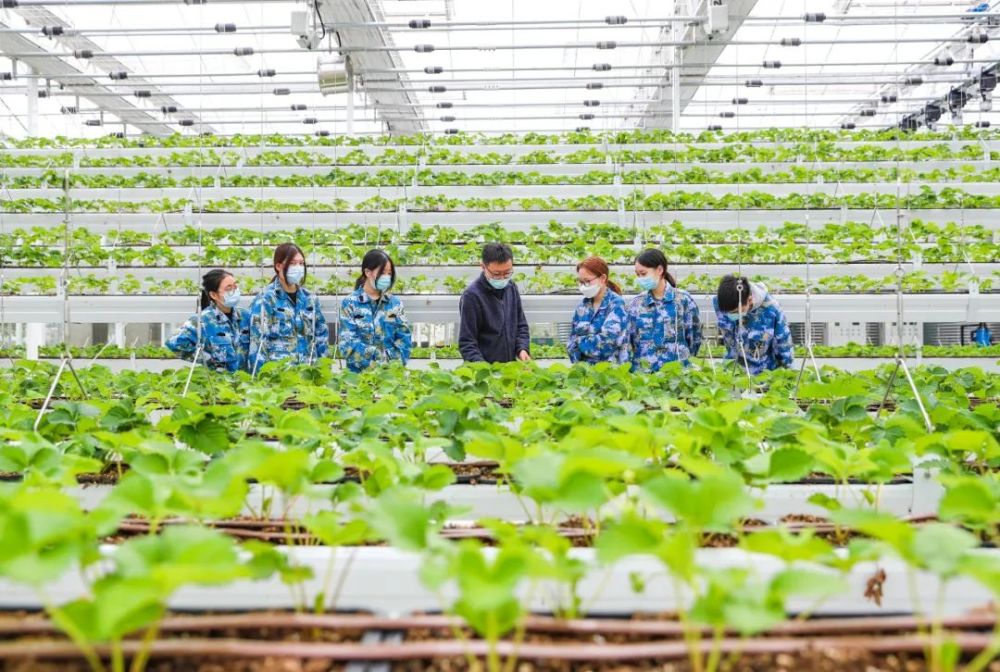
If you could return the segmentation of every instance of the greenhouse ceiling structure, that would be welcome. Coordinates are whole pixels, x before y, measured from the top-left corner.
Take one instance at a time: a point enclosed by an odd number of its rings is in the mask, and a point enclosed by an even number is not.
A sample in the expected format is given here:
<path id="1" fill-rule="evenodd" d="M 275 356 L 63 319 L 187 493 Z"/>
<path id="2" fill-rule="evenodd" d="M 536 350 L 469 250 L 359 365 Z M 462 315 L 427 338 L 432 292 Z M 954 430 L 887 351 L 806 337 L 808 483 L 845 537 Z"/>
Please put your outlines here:
<path id="1" fill-rule="evenodd" d="M 8 0 L 0 14 L 0 131 L 9 135 L 191 134 L 312 133 L 513 132 L 669 128 L 682 131 L 755 129 L 774 125 L 836 128 L 889 128 L 900 125 L 983 124 L 996 121 L 991 99 L 996 80 L 998 19 L 989 3 L 846 0 L 744 0 L 659 3 L 645 0 L 557 2 L 450 0 L 321 0 L 317 2 L 154 0 Z"/>

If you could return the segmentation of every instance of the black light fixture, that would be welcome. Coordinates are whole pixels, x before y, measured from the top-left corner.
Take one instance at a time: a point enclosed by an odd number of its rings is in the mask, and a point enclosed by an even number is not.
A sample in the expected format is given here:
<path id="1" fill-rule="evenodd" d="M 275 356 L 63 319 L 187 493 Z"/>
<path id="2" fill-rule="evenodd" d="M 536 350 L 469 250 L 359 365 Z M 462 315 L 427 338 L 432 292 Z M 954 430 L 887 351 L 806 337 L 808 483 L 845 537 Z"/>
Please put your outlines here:
<path id="1" fill-rule="evenodd" d="M 939 104 L 935 103 L 930 103 L 924 106 L 924 118 L 926 123 L 931 124 L 935 123 L 940 120 L 942 114 L 942 110 Z"/>
<path id="2" fill-rule="evenodd" d="M 980 75 L 979 86 L 980 100 L 980 111 L 985 112 L 989 112 L 993 110 L 992 97 L 997 84 L 997 75 L 995 70 L 991 68 L 987 70 L 983 70 Z"/>
<path id="3" fill-rule="evenodd" d="M 961 124 L 963 120 L 963 115 L 962 111 L 971 96 L 963 89 L 951 89 L 948 95 L 948 108 L 952 116 L 953 123 Z"/>

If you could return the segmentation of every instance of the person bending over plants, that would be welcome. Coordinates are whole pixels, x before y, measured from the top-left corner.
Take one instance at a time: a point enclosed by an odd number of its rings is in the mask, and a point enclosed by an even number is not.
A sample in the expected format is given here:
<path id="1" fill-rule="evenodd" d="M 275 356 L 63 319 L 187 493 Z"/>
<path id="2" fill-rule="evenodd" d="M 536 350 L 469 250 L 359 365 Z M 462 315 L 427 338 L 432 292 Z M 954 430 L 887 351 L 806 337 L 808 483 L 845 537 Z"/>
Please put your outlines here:
<path id="1" fill-rule="evenodd" d="M 726 348 L 726 358 L 745 366 L 751 375 L 756 375 L 766 370 L 773 370 L 780 367 L 789 368 L 793 365 L 794 356 L 792 338 L 785 314 L 762 283 L 751 283 L 746 277 L 726 275 L 720 282 L 717 294 L 713 299 L 713 306 L 716 312 L 719 330 Z"/>

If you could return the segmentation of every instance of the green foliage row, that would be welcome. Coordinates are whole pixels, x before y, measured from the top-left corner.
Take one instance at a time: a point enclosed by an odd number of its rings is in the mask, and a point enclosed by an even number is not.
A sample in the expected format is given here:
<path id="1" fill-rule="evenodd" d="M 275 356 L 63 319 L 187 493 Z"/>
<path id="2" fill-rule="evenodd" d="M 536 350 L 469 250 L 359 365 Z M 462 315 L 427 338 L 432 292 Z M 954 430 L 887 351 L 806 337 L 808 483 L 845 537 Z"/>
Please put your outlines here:
<path id="1" fill-rule="evenodd" d="M 833 168 L 817 169 L 801 166 L 769 171 L 756 168 L 733 172 L 695 168 L 672 170 L 653 168 L 637 170 L 592 170 L 582 174 L 561 174 L 513 171 L 497 171 L 478 173 L 432 171 L 428 169 L 397 170 L 385 169 L 372 173 L 335 169 L 325 174 L 271 176 L 243 174 L 221 176 L 209 175 L 176 177 L 166 174 L 140 172 L 134 175 L 123 175 L 112 172 L 91 175 L 62 170 L 48 170 L 38 175 L 9 177 L 0 180 L 0 186 L 13 190 L 22 189 L 73 188 L 82 189 L 255 188 L 465 186 L 598 185 L 630 185 L 707 184 L 771 184 L 842 183 L 945 182 L 986 183 L 1000 180 L 1000 168 L 977 170 L 973 165 L 925 170 L 887 168 Z"/>
<path id="2" fill-rule="evenodd" d="M 112 670 L 124 669 L 123 638 L 145 632 L 148 646 L 170 598 L 181 587 L 273 578 L 288 584 L 301 610 L 335 608 L 337 595 L 332 548 L 382 542 L 422 557 L 421 581 L 432 591 L 455 590 L 443 605 L 494 647 L 502 636 L 517 630 L 528 612 L 523 597 L 544 582 L 559 586 L 557 612 L 566 617 L 586 613 L 579 586 L 586 573 L 647 557 L 693 600 L 678 616 L 698 669 L 718 670 L 717 650 L 699 646 L 705 627 L 714 638 L 728 629 L 750 636 L 784 621 L 788 599 L 802 596 L 817 604 L 846 590 L 846 574 L 860 564 L 891 558 L 946 581 L 966 577 L 1000 599 L 1000 557 L 978 548 L 982 537 L 994 539 L 1000 516 L 1000 409 L 995 402 L 969 407 L 970 395 L 985 400 L 1000 396 L 1000 376 L 972 369 L 953 372 L 921 367 L 913 373 L 935 427 L 928 433 L 904 382 L 894 381 L 895 410 L 872 414 L 866 409 L 889 385 L 890 370 L 848 374 L 824 369 L 822 382 L 808 380 L 797 392 L 806 409 L 790 399 L 796 371 L 778 371 L 761 378 L 754 394 L 745 395 L 741 373 L 672 366 L 650 377 L 607 365 L 542 368 L 521 364 L 464 366 L 454 371 L 381 369 L 358 375 L 332 369 L 327 362 L 297 369 L 269 363 L 255 380 L 243 373 L 229 379 L 198 369 L 185 397 L 186 372 L 113 374 L 99 367 L 80 371 L 83 393 L 72 379 L 60 381 L 53 410 L 40 416 L 32 404 L 46 395 L 55 367 L 24 362 L 1 372 L 0 469 L 23 475 L 23 482 L 0 486 L 0 578 L 44 592 L 47 586 L 78 569 L 88 592 L 68 602 L 43 601 L 50 615 L 98 671 L 104 669 L 94 647 L 110 644 Z M 456 478 L 447 466 L 426 461 L 431 452 L 443 450 L 455 460 L 468 456 L 497 462 L 500 479 L 524 502 L 532 524 L 480 521 L 495 537 L 493 550 L 473 539 L 450 543 L 437 534 L 455 511 L 439 497 Z M 237 542 L 202 524 L 244 512 L 252 483 L 288 498 L 312 501 L 315 513 L 296 521 L 331 550 L 329 569 L 314 595 L 305 591 L 314 570 L 264 542 Z M 762 490 L 820 472 L 843 486 L 854 478 L 872 485 L 856 503 L 813 496 L 838 526 L 857 533 L 840 543 L 780 528 L 748 529 L 741 522 L 754 516 Z M 918 456 L 940 469 L 943 492 L 936 523 L 917 526 L 876 510 L 878 486 L 909 470 Z M 766 580 L 748 566 L 725 569 L 699 562 L 699 545 L 709 532 L 733 535 L 742 550 L 780 561 L 780 569 Z M 98 507 L 86 513 L 64 490 L 79 473 L 120 469 L 129 468 Z M 558 515 L 586 516 L 596 552 L 581 557 L 554 526 Z M 98 543 L 128 515 L 144 516 L 157 534 L 135 538 L 102 553 Z M 929 639 L 929 656 L 952 656 L 948 638 Z M 980 672 L 1000 648 L 991 646 L 963 669 Z M 632 590 L 643 591 L 648 577 L 635 575 Z M 501 670 L 499 655 L 492 653 L 487 668 Z M 940 623 L 938 610 L 928 606 L 927 621 Z M 165 524 L 180 516 L 187 525 Z"/>
<path id="3" fill-rule="evenodd" d="M 663 129 L 642 129 L 602 132 L 578 131 L 555 134 L 534 133 L 493 135 L 466 133 L 444 136 L 427 134 L 366 136 L 338 135 L 309 137 L 283 134 L 216 136 L 188 136 L 179 134 L 161 137 L 120 138 L 113 135 L 97 138 L 81 138 L 60 136 L 17 139 L 5 139 L 5 146 L 22 149 L 43 148 L 84 148 L 88 147 L 167 148 L 257 147 L 264 146 L 304 147 L 313 146 L 447 146 L 476 144 L 489 145 L 625 144 L 690 143 L 743 143 L 766 142 L 799 143 L 921 141 L 988 140 L 998 137 L 997 130 L 964 127 L 942 131 L 905 132 L 898 129 L 839 131 L 792 128 L 774 128 L 732 132 L 708 131 L 697 133 L 676 133 Z"/>
<path id="4" fill-rule="evenodd" d="M 710 191 L 665 191 L 648 194 L 641 190 L 635 190 L 621 197 L 609 195 L 591 195 L 579 197 L 455 198 L 444 194 L 420 195 L 409 198 L 390 198 L 375 196 L 353 203 L 343 198 L 291 202 L 273 198 L 232 197 L 200 201 L 189 198 L 165 198 L 140 201 L 108 199 L 81 199 L 66 197 L 7 198 L 0 203 L 2 211 L 12 213 L 51 212 L 164 213 L 190 210 L 208 213 L 223 212 L 304 212 L 308 213 L 359 212 L 394 212 L 404 207 L 413 212 L 482 211 L 617 211 L 620 206 L 627 210 L 642 211 L 701 210 L 784 210 L 846 208 L 857 209 L 979 209 L 1000 207 L 1000 195 L 971 194 L 955 187 L 946 187 L 936 190 L 927 184 L 912 193 L 899 196 L 888 193 L 868 193 L 837 195 L 821 193 L 797 193 L 781 196 L 752 189 L 732 194 L 717 194 Z"/>

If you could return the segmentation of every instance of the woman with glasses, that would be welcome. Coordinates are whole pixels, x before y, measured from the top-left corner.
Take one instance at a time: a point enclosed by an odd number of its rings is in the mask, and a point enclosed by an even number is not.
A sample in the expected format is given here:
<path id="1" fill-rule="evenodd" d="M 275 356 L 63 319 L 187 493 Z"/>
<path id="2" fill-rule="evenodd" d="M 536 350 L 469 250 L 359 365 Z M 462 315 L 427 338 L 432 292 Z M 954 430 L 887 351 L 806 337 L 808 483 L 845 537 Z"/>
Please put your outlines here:
<path id="1" fill-rule="evenodd" d="M 591 364 L 602 362 L 621 364 L 629 362 L 628 337 L 628 320 L 625 303 L 619 286 L 608 278 L 610 271 L 606 262 L 600 257 L 592 256 L 577 264 L 578 286 L 583 298 L 573 316 L 571 333 L 567 345 L 568 354 L 572 363 L 585 362 Z"/>
<path id="2" fill-rule="evenodd" d="M 518 288 L 512 280 L 514 273 L 513 253 L 509 245 L 501 243 L 487 243 L 482 250 L 481 275 L 464 290 L 459 302 L 460 318 L 459 349 L 464 360 L 470 362 L 491 362 L 530 361 L 530 339 L 528 325 L 524 313 Z"/>

